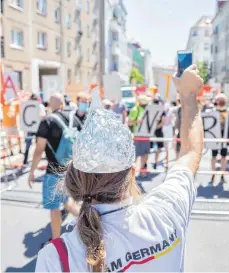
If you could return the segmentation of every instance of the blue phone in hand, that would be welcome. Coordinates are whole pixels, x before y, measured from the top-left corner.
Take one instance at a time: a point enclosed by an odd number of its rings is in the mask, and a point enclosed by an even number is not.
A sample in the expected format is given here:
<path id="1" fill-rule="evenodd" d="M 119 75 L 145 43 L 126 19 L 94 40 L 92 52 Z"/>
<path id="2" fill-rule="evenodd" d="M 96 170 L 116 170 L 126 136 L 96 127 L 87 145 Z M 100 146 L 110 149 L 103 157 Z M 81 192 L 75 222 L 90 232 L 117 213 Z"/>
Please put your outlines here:
<path id="1" fill-rule="evenodd" d="M 182 50 L 177 52 L 178 62 L 178 75 L 176 76 L 181 77 L 185 69 L 191 65 L 192 65 L 193 60 L 193 56 L 192 51 L 188 51 Z"/>

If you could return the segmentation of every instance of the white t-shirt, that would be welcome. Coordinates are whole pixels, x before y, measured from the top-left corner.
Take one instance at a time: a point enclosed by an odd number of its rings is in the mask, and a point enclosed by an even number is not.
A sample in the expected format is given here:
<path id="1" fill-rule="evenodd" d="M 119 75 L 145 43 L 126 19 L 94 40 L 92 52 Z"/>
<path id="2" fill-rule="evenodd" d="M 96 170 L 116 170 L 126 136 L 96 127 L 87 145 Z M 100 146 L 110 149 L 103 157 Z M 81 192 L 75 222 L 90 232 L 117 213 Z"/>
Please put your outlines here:
<path id="1" fill-rule="evenodd" d="M 183 266 L 185 243 L 186 231 L 196 194 L 194 186 L 194 179 L 190 170 L 183 167 L 175 166 L 169 171 L 163 184 L 154 189 L 137 205 L 132 204 L 131 198 L 120 204 L 101 204 L 95 205 L 100 213 L 114 210 L 124 206 L 124 209 L 102 216 L 101 217 L 103 225 L 107 264 L 110 271 L 133 272 L 156 272 L 169 271 L 178 272 L 183 271 Z M 68 250 L 70 271 L 73 272 L 83 272 L 88 271 L 86 260 L 85 247 L 81 241 L 79 234 L 76 227 L 73 231 L 62 235 Z M 58 255 L 53 245 L 49 244 L 40 251 L 37 259 L 36 272 L 61 272 L 62 270 Z M 126 206 L 128 202 L 129 206 Z"/>

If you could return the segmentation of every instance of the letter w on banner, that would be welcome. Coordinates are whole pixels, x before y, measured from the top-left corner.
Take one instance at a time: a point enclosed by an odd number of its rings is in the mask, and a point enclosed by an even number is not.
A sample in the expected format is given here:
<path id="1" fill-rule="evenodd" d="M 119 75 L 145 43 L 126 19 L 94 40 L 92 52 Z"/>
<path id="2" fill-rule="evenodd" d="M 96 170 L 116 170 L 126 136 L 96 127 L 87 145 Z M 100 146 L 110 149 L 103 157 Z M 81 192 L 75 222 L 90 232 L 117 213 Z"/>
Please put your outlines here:
<path id="1" fill-rule="evenodd" d="M 137 130 L 135 134 L 135 136 L 149 137 L 153 137 L 154 136 L 157 124 L 161 117 L 163 111 L 162 107 L 152 104 L 153 105 L 148 105 L 142 117 L 142 121 L 141 124 L 138 125 Z"/>
<path id="2" fill-rule="evenodd" d="M 204 132 L 204 137 L 210 139 L 218 139 L 222 138 L 221 132 L 220 119 L 220 113 L 217 111 L 213 111 L 211 112 L 203 113 L 201 114 L 203 122 Z M 206 142 L 205 147 L 208 149 L 216 150 L 221 148 L 222 146 L 222 144 L 221 143 L 213 142 Z"/>

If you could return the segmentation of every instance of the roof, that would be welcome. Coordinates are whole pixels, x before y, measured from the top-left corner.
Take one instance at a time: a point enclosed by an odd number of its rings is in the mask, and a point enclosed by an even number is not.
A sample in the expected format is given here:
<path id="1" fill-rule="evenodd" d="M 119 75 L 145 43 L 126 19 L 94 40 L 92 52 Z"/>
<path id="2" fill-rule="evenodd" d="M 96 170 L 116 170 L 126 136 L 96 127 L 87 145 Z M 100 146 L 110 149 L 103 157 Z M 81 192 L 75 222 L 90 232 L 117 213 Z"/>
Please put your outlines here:
<path id="1" fill-rule="evenodd" d="M 213 18 L 213 16 L 209 16 L 205 15 L 201 17 L 196 23 L 193 27 L 205 27 L 209 25 L 211 25 Z"/>

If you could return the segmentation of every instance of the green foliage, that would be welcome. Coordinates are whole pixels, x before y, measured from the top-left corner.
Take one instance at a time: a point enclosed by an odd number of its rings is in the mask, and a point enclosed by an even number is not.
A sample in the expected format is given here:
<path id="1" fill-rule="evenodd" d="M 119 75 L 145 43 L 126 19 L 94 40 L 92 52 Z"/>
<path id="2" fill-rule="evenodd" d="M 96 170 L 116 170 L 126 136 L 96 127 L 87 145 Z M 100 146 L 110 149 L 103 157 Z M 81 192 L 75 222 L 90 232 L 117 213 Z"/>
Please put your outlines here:
<path id="1" fill-rule="evenodd" d="M 207 84 L 209 77 L 209 71 L 207 65 L 203 62 L 198 62 L 197 65 L 199 72 L 199 73 L 201 77 L 204 81 L 204 84 Z"/>
<path id="2" fill-rule="evenodd" d="M 132 81 L 132 79 L 135 79 L 137 83 L 138 84 L 142 84 L 144 83 L 144 79 L 143 75 L 139 72 L 137 68 L 133 67 L 130 74 L 130 84 Z"/>

